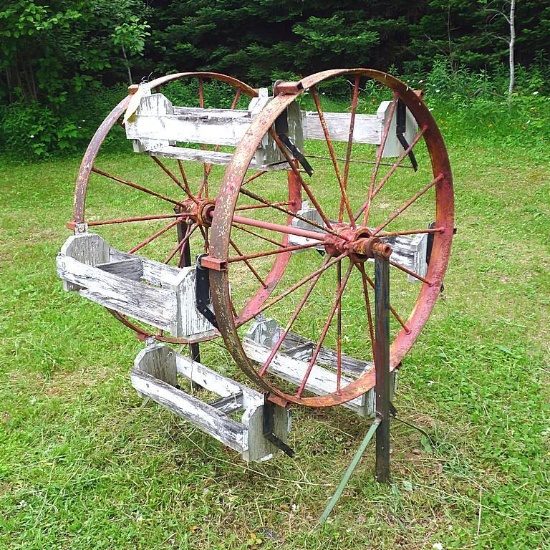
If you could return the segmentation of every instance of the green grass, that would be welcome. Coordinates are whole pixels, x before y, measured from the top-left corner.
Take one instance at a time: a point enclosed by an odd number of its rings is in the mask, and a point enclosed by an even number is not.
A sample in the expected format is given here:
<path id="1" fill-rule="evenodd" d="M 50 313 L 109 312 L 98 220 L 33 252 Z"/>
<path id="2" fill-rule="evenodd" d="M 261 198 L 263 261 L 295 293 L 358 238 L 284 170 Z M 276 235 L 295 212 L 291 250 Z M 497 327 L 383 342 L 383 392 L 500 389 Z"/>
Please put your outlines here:
<path id="1" fill-rule="evenodd" d="M 369 425 L 345 410 L 295 410 L 290 443 L 298 453 L 294 461 L 282 456 L 263 464 L 246 465 L 235 454 L 155 405 L 143 405 L 129 384 L 129 368 L 142 345 L 102 308 L 64 291 L 55 273 L 55 256 L 69 233 L 63 225 L 71 216 L 73 184 L 80 159 L 56 160 L 24 165 L 0 162 L 0 275 L 0 548 L 18 549 L 69 548 L 263 548 L 267 549 L 432 548 L 438 542 L 445 548 L 543 549 L 550 545 L 549 355 L 550 225 L 550 165 L 540 148 L 519 142 L 507 145 L 464 128 L 462 137 L 453 131 L 449 147 L 455 179 L 458 228 L 444 294 L 413 350 L 405 358 L 395 402 L 400 417 L 423 428 L 432 440 L 398 421 L 392 425 L 392 485 L 379 487 L 373 480 L 374 451 L 370 447 L 325 526 L 316 524 Z M 134 162 L 132 156 L 112 156 L 114 167 Z M 229 362 L 222 348 L 213 348 L 222 366 Z"/>

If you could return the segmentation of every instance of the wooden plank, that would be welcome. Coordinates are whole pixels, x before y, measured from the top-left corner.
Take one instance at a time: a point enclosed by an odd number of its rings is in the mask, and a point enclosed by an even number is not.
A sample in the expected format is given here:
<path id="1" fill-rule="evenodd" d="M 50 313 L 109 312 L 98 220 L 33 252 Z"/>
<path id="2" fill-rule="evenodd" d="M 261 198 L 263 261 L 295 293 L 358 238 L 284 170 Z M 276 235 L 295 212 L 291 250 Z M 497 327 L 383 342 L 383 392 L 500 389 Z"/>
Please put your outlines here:
<path id="1" fill-rule="evenodd" d="M 227 165 L 233 157 L 233 153 L 210 151 L 173 146 L 165 145 L 160 142 L 150 142 L 142 150 L 151 156 L 180 160 L 191 161 L 220 165 Z M 249 169 L 253 169 L 269 171 L 278 171 L 290 169 L 288 163 L 284 162 L 282 156 L 278 156 L 275 160 L 271 159 L 271 163 L 265 163 L 266 158 L 260 157 L 261 158 L 253 157 L 249 165 Z"/>
<path id="2" fill-rule="evenodd" d="M 162 344 L 151 344 L 139 352 L 134 361 L 134 367 L 172 386 L 178 386 L 175 352 L 167 346 Z"/>
<path id="3" fill-rule="evenodd" d="M 59 254 L 63 256 L 70 256 L 85 264 L 94 265 L 109 261 L 109 246 L 99 235 L 86 233 L 79 234 L 69 237 L 63 245 Z M 81 290 L 79 284 L 71 283 L 67 280 L 63 280 L 64 290 L 70 291 Z"/>
<path id="4" fill-rule="evenodd" d="M 243 406 L 242 393 L 237 393 L 239 394 L 234 394 L 224 397 L 219 398 L 209 402 L 208 404 L 216 409 L 221 412 L 228 415 L 234 412 L 242 410 Z"/>
<path id="5" fill-rule="evenodd" d="M 230 418 L 213 407 L 186 393 L 134 367 L 131 372 L 131 381 L 133 386 L 140 394 L 148 397 L 184 419 L 190 422 L 225 445 L 241 453 L 244 451 L 244 428 L 242 424 Z"/>
<path id="6" fill-rule="evenodd" d="M 225 397 L 241 393 L 243 402 L 243 407 L 247 407 L 253 402 L 257 400 L 260 394 L 244 385 L 224 376 L 221 374 L 191 359 L 180 354 L 176 354 L 176 367 L 179 374 L 198 384 L 207 390 L 220 396 Z"/>
<path id="7" fill-rule="evenodd" d="M 154 156 L 189 161 L 193 161 L 218 165 L 228 165 L 234 153 L 211 151 L 165 145 L 160 142 L 150 142 L 144 150 L 147 154 Z M 281 163 L 279 158 L 271 164 L 264 164 L 262 159 L 258 160 L 255 156 L 248 167 L 251 169 L 260 169 L 270 171 L 274 171 L 287 170 L 289 167 L 288 163 Z"/>
<path id="8" fill-rule="evenodd" d="M 250 111 L 226 109 L 209 109 L 178 107 L 174 107 L 168 99 L 162 94 L 151 94 L 142 98 L 140 105 L 134 116 L 129 119 L 126 125 L 126 138 L 140 141 L 149 140 L 153 141 L 208 144 L 224 146 L 236 146 L 250 125 L 252 119 Z"/>
<path id="9" fill-rule="evenodd" d="M 391 101 L 384 101 L 379 106 L 376 115 L 356 114 L 353 137 L 353 142 L 377 145 L 381 144 L 383 132 L 390 109 Z M 324 113 L 331 141 L 348 141 L 351 118 L 351 113 Z M 306 112 L 305 117 L 305 139 L 325 140 L 325 136 L 317 112 Z M 381 157 L 397 157 L 405 150 L 396 136 L 396 118 L 394 114 L 390 127 L 388 137 Z M 410 145 L 418 130 L 417 122 L 407 108 L 406 113 L 406 130 L 404 136 Z"/>
<path id="10" fill-rule="evenodd" d="M 100 264 L 97 264 L 96 267 L 104 271 L 130 280 L 139 281 L 143 278 L 143 264 L 141 258 L 133 258 L 119 261 Z"/>
<path id="11" fill-rule="evenodd" d="M 356 114 L 353 137 L 353 142 L 380 145 L 383 131 L 383 119 L 376 115 L 360 114 Z M 349 137 L 349 133 L 351 118 L 351 113 L 334 113 L 326 112 L 324 116 L 331 140 L 348 142 Z M 305 126 L 304 139 L 325 140 L 325 135 L 317 112 L 306 112 L 305 117 Z"/>
<path id="12" fill-rule="evenodd" d="M 295 359 L 287 356 L 281 353 L 277 353 L 273 358 L 267 371 L 281 378 L 298 386 L 302 383 L 308 368 L 308 362 Z M 335 372 L 315 364 L 312 369 L 305 387 L 305 389 L 317 395 L 324 395 L 336 391 L 337 383 L 337 376 Z M 243 340 L 243 348 L 248 357 L 253 361 L 263 365 L 271 353 L 271 349 L 256 343 L 250 339 L 245 337 Z M 363 408 L 364 402 L 363 397 L 358 397 L 343 405 L 358 412 Z M 349 384 L 352 380 L 351 378 L 342 376 L 341 380 L 344 385 Z"/>

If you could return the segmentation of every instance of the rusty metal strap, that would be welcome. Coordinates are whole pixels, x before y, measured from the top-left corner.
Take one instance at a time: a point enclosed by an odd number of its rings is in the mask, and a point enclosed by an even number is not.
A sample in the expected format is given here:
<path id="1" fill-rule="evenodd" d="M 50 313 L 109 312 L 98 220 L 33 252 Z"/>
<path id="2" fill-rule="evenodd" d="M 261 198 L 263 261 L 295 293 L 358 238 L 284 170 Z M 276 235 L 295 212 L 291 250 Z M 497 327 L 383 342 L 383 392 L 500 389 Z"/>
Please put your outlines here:
<path id="1" fill-rule="evenodd" d="M 215 315 L 209 307 L 211 303 L 209 279 L 209 270 L 201 265 L 201 257 L 204 255 L 198 255 L 196 263 L 195 292 L 195 308 L 218 330 L 218 326 Z"/>
<path id="2" fill-rule="evenodd" d="M 398 140 L 404 149 L 405 150 L 409 149 L 409 145 L 405 137 L 406 127 L 406 117 L 407 109 L 406 105 L 400 98 L 397 102 L 396 113 L 396 136 Z M 417 171 L 418 169 L 418 163 L 416 159 L 413 151 L 411 150 L 408 155 L 414 170 Z"/>
<path id="3" fill-rule="evenodd" d="M 275 404 L 268 400 L 266 395 L 263 410 L 263 435 L 273 444 L 291 458 L 295 456 L 295 451 L 277 436 L 274 432 L 274 424 Z"/>
<path id="4" fill-rule="evenodd" d="M 275 122 L 275 130 L 280 140 L 298 161 L 310 178 L 314 171 L 312 167 L 303 154 L 290 139 L 288 136 L 289 129 L 287 111 L 285 110 L 282 114 L 278 116 Z"/>

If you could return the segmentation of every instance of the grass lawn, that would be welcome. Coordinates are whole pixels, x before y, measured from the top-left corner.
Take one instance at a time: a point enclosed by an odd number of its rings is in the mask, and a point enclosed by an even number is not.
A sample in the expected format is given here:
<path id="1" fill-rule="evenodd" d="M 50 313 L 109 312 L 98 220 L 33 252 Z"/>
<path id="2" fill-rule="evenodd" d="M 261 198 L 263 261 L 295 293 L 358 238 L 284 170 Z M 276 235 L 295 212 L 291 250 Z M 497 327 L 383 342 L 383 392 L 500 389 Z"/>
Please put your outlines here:
<path id="1" fill-rule="evenodd" d="M 238 456 L 155 404 L 143 404 L 129 383 L 129 369 L 142 344 L 101 307 L 63 290 L 55 272 L 55 257 L 69 233 L 64 224 L 71 216 L 74 181 L 80 159 L 52 160 L 23 165 L 0 160 L 0 549 L 251 548 L 255 549 L 440 548 L 544 549 L 550 546 L 549 348 L 550 304 L 550 166 L 544 149 L 494 143 L 489 139 L 470 140 L 466 132 L 448 143 L 455 180 L 457 233 L 444 293 L 418 342 L 403 362 L 395 404 L 401 418 L 426 430 L 431 439 L 397 420 L 392 425 L 392 485 L 380 487 L 373 479 L 374 453 L 370 446 L 325 526 L 316 525 L 370 423 L 344 410 L 294 409 L 290 445 L 298 452 L 294 460 L 281 455 L 266 463 L 246 465 Z M 133 162 L 130 156 L 112 156 L 114 165 Z"/>

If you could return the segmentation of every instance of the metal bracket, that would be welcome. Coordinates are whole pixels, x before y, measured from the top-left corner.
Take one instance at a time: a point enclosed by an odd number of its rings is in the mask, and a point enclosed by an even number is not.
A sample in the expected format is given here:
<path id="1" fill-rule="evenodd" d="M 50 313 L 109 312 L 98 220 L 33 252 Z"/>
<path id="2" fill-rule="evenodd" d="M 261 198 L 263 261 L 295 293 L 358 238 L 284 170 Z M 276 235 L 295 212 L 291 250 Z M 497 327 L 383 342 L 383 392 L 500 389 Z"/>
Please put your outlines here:
<path id="1" fill-rule="evenodd" d="M 275 122 L 275 130 L 279 138 L 282 142 L 298 161 L 310 178 L 313 174 L 313 169 L 301 151 L 292 142 L 288 136 L 289 128 L 286 109 L 282 114 L 278 116 Z"/>
<path id="2" fill-rule="evenodd" d="M 264 399 L 263 414 L 263 435 L 273 444 L 291 458 L 295 456 L 295 451 L 283 441 L 278 436 L 274 434 L 274 414 L 276 405 L 269 398 L 269 394 L 266 394 Z"/>
<path id="3" fill-rule="evenodd" d="M 215 315 L 208 306 L 211 304 L 210 294 L 210 289 L 208 268 L 201 266 L 201 259 L 203 255 L 198 255 L 196 261 L 195 293 L 195 308 L 218 330 L 218 326 Z"/>
<path id="4" fill-rule="evenodd" d="M 409 145 L 405 137 L 406 127 L 406 122 L 407 108 L 405 104 L 402 100 L 398 99 L 396 109 L 396 136 L 398 140 L 402 146 L 405 150 L 409 147 Z M 413 151 L 411 150 L 408 155 L 412 164 L 414 171 L 418 171 L 418 163 L 416 159 Z"/>

